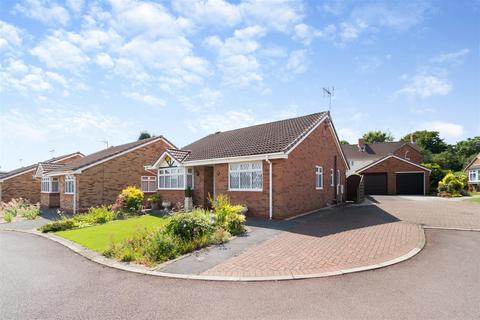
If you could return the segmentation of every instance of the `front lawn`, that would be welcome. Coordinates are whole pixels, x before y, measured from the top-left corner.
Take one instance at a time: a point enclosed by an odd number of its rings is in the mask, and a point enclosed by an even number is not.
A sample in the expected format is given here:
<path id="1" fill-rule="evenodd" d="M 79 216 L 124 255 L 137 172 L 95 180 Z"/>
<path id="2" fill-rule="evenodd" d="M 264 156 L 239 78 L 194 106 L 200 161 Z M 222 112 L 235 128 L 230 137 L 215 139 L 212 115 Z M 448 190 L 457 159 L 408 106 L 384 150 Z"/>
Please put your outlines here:
<path id="1" fill-rule="evenodd" d="M 123 220 L 117 220 L 106 223 L 83 228 L 56 232 L 55 234 L 78 243 L 90 249 L 101 253 L 107 249 L 112 241 L 117 243 L 127 239 L 131 238 L 136 231 L 147 228 L 147 229 L 152 230 L 163 227 L 167 222 L 169 218 L 153 215 L 143 215 L 145 216 L 134 217 Z"/>
<path id="2" fill-rule="evenodd" d="M 478 198 L 474 198 L 466 199 L 465 201 L 473 202 L 476 203 L 480 203 L 480 198 L 476 197 Z"/>

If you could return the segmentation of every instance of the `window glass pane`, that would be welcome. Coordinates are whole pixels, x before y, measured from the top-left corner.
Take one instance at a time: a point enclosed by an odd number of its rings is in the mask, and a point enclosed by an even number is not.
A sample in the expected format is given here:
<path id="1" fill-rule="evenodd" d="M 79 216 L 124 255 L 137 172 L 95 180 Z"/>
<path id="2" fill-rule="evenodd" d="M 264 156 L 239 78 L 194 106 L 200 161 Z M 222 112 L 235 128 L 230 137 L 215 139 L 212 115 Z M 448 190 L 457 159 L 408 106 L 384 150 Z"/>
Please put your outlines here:
<path id="1" fill-rule="evenodd" d="M 58 180 L 56 181 L 52 181 L 51 188 L 52 186 L 51 192 L 54 192 L 55 193 L 59 191 L 59 185 Z"/>
<path id="2" fill-rule="evenodd" d="M 188 174 L 187 177 L 187 187 L 191 187 L 189 188 L 193 189 L 193 176 L 192 174 Z"/>
<path id="3" fill-rule="evenodd" d="M 156 189 L 156 183 L 155 179 L 153 179 L 149 182 L 148 186 L 148 190 L 151 192 L 155 191 Z"/>
<path id="4" fill-rule="evenodd" d="M 241 164 L 240 165 L 240 170 L 247 170 L 251 169 L 251 164 L 249 163 L 243 163 Z"/>
<path id="5" fill-rule="evenodd" d="M 141 184 L 141 190 L 145 192 L 146 191 L 148 191 L 148 182 L 146 181 L 142 181 Z"/>
<path id="6" fill-rule="evenodd" d="M 184 186 L 184 175 L 182 174 L 183 175 L 179 175 L 177 176 L 178 184 L 178 188 L 182 188 L 183 190 Z"/>
<path id="7" fill-rule="evenodd" d="M 260 170 L 262 167 L 262 163 L 260 162 L 254 162 L 256 163 L 252 163 L 252 169 L 255 170 Z"/>
<path id="8" fill-rule="evenodd" d="M 262 189 L 262 173 L 260 172 L 253 172 L 252 175 L 252 189 Z"/>
<path id="9" fill-rule="evenodd" d="M 239 173 L 237 172 L 234 172 L 230 173 L 230 188 L 233 189 L 238 189 L 239 187 Z"/>
<path id="10" fill-rule="evenodd" d="M 239 169 L 239 164 L 230 164 L 230 169 L 231 171 L 235 171 Z"/>
<path id="11" fill-rule="evenodd" d="M 165 176 L 165 188 L 171 188 L 171 181 L 170 183 L 171 177 L 169 176 Z"/>
<path id="12" fill-rule="evenodd" d="M 165 188 L 165 178 L 164 176 L 160 176 L 159 179 L 159 187 L 161 188 Z"/>
<path id="13" fill-rule="evenodd" d="M 249 172 L 240 172 L 240 188 L 243 189 L 251 189 L 251 173 Z"/>

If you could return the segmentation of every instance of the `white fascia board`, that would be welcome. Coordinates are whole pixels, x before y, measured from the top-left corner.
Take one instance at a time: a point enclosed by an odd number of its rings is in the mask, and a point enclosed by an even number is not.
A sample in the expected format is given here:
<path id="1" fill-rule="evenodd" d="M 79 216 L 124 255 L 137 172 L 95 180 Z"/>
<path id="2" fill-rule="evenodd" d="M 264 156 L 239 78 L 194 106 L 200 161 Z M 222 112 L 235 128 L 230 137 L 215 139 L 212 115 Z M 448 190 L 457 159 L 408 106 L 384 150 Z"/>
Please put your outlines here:
<path id="1" fill-rule="evenodd" d="M 196 166 L 207 165 L 227 163 L 245 162 L 252 161 L 261 161 L 265 160 L 268 155 L 268 160 L 275 159 L 287 159 L 288 155 L 282 152 L 278 152 L 280 153 L 263 154 L 247 156 L 233 157 L 222 158 L 214 159 L 210 159 L 191 161 L 184 161 L 183 164 L 185 166 Z"/>
<path id="2" fill-rule="evenodd" d="M 162 137 L 157 137 L 159 138 L 149 141 L 148 143 L 142 144 L 136 147 L 126 150 L 122 152 L 109 157 L 96 162 L 85 166 L 80 168 L 73 172 L 75 174 L 79 174 L 83 172 L 83 171 L 95 166 L 111 160 L 113 159 L 121 156 L 128 153 L 144 147 L 151 144 L 159 141 L 162 140 L 167 144 L 170 146 L 172 145 Z"/>
<path id="3" fill-rule="evenodd" d="M 422 166 L 407 160 L 394 155 L 389 155 L 387 156 L 382 158 L 364 167 L 357 171 L 357 173 L 363 172 L 364 171 L 386 160 L 390 158 L 395 158 L 399 160 L 415 166 L 429 172 L 433 171 L 432 170 L 428 168 Z"/>
<path id="4" fill-rule="evenodd" d="M 0 182 L 2 182 L 9 179 L 22 175 L 29 172 L 37 170 L 35 169 L 37 168 L 34 168 L 24 171 L 18 173 L 14 175 L 0 179 Z"/>
<path id="5" fill-rule="evenodd" d="M 144 167 L 146 170 L 151 169 L 158 169 L 158 168 L 160 164 L 164 159 L 166 155 L 169 155 L 177 164 L 181 165 L 181 163 L 177 161 L 177 159 L 167 150 L 165 150 L 162 154 L 156 161 L 153 165 L 149 166 L 144 166 Z"/>
<path id="6" fill-rule="evenodd" d="M 57 163 L 61 161 L 69 159 L 73 157 L 78 156 L 84 157 L 85 156 L 81 153 L 77 152 L 78 153 L 75 153 L 69 156 L 57 159 L 58 160 L 51 162 L 53 163 Z"/>
<path id="7" fill-rule="evenodd" d="M 68 175 L 78 174 L 81 172 L 73 171 L 59 171 L 57 172 L 51 172 L 44 175 L 47 177 L 52 177 Z"/>
<path id="8" fill-rule="evenodd" d="M 320 119 L 313 127 L 309 128 L 308 128 L 304 131 L 306 132 L 301 139 L 296 142 L 292 147 L 287 146 L 288 151 L 286 153 L 287 155 L 291 153 L 292 151 L 296 149 L 297 146 L 301 144 L 304 140 L 328 118 L 330 117 L 327 115 Z"/>

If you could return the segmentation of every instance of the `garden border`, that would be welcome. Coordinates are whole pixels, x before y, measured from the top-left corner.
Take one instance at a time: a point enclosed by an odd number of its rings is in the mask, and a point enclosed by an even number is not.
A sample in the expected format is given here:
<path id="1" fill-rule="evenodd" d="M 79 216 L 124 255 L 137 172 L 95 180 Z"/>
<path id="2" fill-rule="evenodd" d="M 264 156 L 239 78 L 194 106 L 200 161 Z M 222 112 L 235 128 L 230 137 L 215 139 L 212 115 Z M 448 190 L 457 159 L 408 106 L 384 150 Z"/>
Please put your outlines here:
<path id="1" fill-rule="evenodd" d="M 104 266 L 120 270 L 132 272 L 140 274 L 156 276 L 167 278 L 193 280 L 216 281 L 247 282 L 270 281 L 298 280 L 334 276 L 377 269 L 382 268 L 405 261 L 415 256 L 424 248 L 426 241 L 424 229 L 422 225 L 417 225 L 419 228 L 420 237 L 415 247 L 407 253 L 399 257 L 376 264 L 330 272 L 326 272 L 315 274 L 276 276 L 254 277 L 211 276 L 191 274 L 180 274 L 161 272 L 155 270 L 192 254 L 193 252 L 158 265 L 153 268 L 149 268 L 139 264 L 123 262 L 107 258 L 101 254 L 86 248 L 74 242 L 58 236 L 46 233 L 42 233 L 35 230 L 27 230 L 1 229 L 4 231 L 10 231 L 30 234 L 45 238 L 60 244 L 89 260 Z"/>

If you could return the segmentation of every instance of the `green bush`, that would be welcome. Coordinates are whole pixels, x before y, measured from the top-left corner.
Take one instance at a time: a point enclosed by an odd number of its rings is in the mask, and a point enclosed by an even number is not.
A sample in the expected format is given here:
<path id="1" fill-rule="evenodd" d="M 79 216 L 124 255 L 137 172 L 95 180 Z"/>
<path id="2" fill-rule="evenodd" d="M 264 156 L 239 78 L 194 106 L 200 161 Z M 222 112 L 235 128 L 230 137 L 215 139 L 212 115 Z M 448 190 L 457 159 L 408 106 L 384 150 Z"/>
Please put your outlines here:
<path id="1" fill-rule="evenodd" d="M 461 196 L 465 192 L 464 189 L 466 185 L 467 180 L 463 177 L 466 175 L 459 173 L 455 174 L 451 171 L 446 174 L 444 178 L 438 183 L 438 191 L 440 195 L 445 196 Z"/>
<path id="2" fill-rule="evenodd" d="M 125 211 L 130 212 L 134 212 L 139 211 L 142 207 L 142 206 L 144 199 L 144 193 L 138 188 L 133 186 L 129 186 L 123 190 L 122 191 L 120 195 L 123 199 L 123 205 L 122 209 Z"/>
<path id="3" fill-rule="evenodd" d="M 8 211 L 4 213 L 3 218 L 7 223 L 13 222 L 12 221 L 14 217 L 15 217 L 13 212 L 9 211 Z"/>
<path id="4" fill-rule="evenodd" d="M 51 222 L 40 227 L 39 230 L 40 231 L 44 233 L 53 232 L 63 231 L 72 229 L 78 227 L 78 224 L 72 219 L 64 219 L 52 222 Z"/>
<path id="5" fill-rule="evenodd" d="M 162 198 L 160 194 L 156 193 L 147 198 L 147 202 L 151 205 L 152 209 L 155 206 L 159 207 L 161 206 Z"/>
<path id="6" fill-rule="evenodd" d="M 177 255 L 177 247 L 176 240 L 169 235 L 161 231 L 157 231 L 151 239 L 150 243 L 145 247 L 145 254 L 147 258 L 149 263 L 158 262 L 162 262 L 167 261 L 176 257 Z"/>
<path id="7" fill-rule="evenodd" d="M 214 210 L 215 225 L 223 228 L 227 230 L 230 234 L 235 235 L 239 235 L 245 232 L 244 222 L 245 224 L 245 217 L 242 213 L 244 207 L 240 205 L 232 205 L 229 198 L 224 195 L 220 195 L 215 199 L 210 199 L 210 201 Z"/>
<path id="8" fill-rule="evenodd" d="M 30 204 L 27 200 L 21 198 L 17 199 L 13 199 L 7 203 L 0 203 L 0 217 L 3 217 L 5 221 L 10 222 L 12 221 L 14 217 L 20 216 L 27 219 L 33 220 L 37 218 L 40 213 L 40 209 L 38 204 L 34 205 Z"/>
<path id="9" fill-rule="evenodd" d="M 87 224 L 91 225 L 94 224 L 101 224 L 106 223 L 113 220 L 114 218 L 114 214 L 109 208 L 105 206 L 100 206 L 102 207 L 96 207 L 90 208 L 86 214 L 76 216 L 73 218 L 78 220 L 77 221 Z"/>
<path id="10" fill-rule="evenodd" d="M 152 232 L 146 229 L 141 229 L 134 233 L 132 237 L 123 241 L 118 244 L 112 242 L 107 250 L 105 250 L 103 254 L 108 257 L 112 257 L 124 262 L 142 260 L 145 256 L 145 248 L 150 244 L 153 234 Z"/>
<path id="11" fill-rule="evenodd" d="M 438 184 L 443 178 L 446 175 L 447 171 L 442 169 L 438 164 L 430 163 L 422 163 L 422 165 L 432 170 L 430 174 L 430 179 L 429 177 L 430 184 L 429 189 L 429 193 L 434 194 L 435 194 L 437 190 Z"/>
<path id="12" fill-rule="evenodd" d="M 173 236 L 178 238 L 183 241 L 188 241 L 210 235 L 213 231 L 214 227 L 211 221 L 209 213 L 200 209 L 196 209 L 191 212 L 187 213 L 177 213 L 172 216 L 170 220 L 165 229 L 167 233 L 171 234 Z"/>

